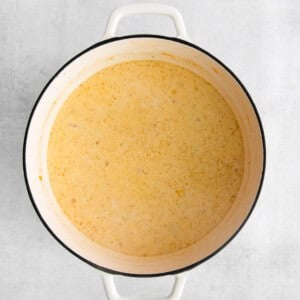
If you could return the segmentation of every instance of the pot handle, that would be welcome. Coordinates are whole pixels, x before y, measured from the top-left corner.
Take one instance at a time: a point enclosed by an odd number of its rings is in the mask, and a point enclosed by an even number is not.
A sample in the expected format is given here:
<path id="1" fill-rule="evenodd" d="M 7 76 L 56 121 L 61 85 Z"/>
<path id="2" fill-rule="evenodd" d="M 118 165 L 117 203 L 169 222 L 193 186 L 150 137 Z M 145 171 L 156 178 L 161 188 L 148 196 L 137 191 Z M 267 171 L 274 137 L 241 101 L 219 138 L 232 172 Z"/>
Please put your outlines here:
<path id="1" fill-rule="evenodd" d="M 108 300 L 130 300 L 129 298 L 125 298 L 119 295 L 114 282 L 113 275 L 111 274 L 106 273 L 102 272 L 102 280 L 103 284 L 107 297 Z M 186 278 L 187 278 L 188 272 L 183 272 L 176 275 L 175 276 L 175 280 L 172 289 L 170 293 L 167 297 L 161 298 L 163 300 L 179 300 L 181 297 L 183 290 Z"/>
<path id="2" fill-rule="evenodd" d="M 189 40 L 186 30 L 184 22 L 182 16 L 178 10 L 174 7 L 162 4 L 152 3 L 135 3 L 137 4 L 132 4 L 120 7 L 113 11 L 109 18 L 104 35 L 104 39 L 108 39 L 114 37 L 119 23 L 122 18 L 129 15 L 138 14 L 158 14 L 167 16 L 171 18 L 173 22 L 176 29 L 177 37 L 184 40 Z"/>

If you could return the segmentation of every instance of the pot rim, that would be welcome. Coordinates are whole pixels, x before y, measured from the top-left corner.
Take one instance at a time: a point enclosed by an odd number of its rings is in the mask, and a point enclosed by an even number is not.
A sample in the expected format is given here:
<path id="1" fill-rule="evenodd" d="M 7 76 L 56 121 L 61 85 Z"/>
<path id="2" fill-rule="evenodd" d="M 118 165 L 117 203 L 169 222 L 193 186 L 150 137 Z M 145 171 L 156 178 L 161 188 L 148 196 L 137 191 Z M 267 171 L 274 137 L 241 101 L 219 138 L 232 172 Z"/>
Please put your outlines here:
<path id="1" fill-rule="evenodd" d="M 81 260 L 99 270 L 112 274 L 134 277 L 155 277 L 176 274 L 187 271 L 203 263 L 214 256 L 228 245 L 236 236 L 247 222 L 255 207 L 262 188 L 265 174 L 266 164 L 266 145 L 264 132 L 261 120 L 256 107 L 248 91 L 233 71 L 232 71 L 221 61 L 209 52 L 190 42 L 174 37 L 150 34 L 138 34 L 134 35 L 129 35 L 107 39 L 94 44 L 73 57 L 62 66 L 52 77 L 47 83 L 39 95 L 31 111 L 25 131 L 23 146 L 23 174 L 28 194 L 32 204 L 40 220 L 52 236 L 67 250 Z M 41 215 L 33 197 L 28 180 L 26 166 L 26 147 L 28 134 L 32 118 L 39 103 L 44 93 L 57 76 L 70 64 L 79 57 L 93 49 L 112 42 L 126 39 L 130 39 L 134 38 L 154 38 L 168 40 L 189 46 L 205 54 L 218 63 L 233 77 L 245 93 L 255 113 L 258 122 L 262 140 L 263 154 L 262 170 L 259 184 L 254 201 L 247 215 L 239 227 L 227 241 L 209 255 L 195 263 L 175 270 L 160 273 L 150 274 L 137 274 L 122 272 L 106 268 L 96 264 L 88 260 L 74 251 L 61 240 L 56 235 L 48 225 Z"/>

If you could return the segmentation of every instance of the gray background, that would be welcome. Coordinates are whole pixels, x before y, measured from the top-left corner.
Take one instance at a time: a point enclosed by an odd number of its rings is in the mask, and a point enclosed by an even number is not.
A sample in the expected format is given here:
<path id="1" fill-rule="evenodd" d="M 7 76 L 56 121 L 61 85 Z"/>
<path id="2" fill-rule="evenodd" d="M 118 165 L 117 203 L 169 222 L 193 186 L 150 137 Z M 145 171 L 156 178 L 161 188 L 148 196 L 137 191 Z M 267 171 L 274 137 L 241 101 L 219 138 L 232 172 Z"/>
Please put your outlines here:
<path id="1" fill-rule="evenodd" d="M 256 103 L 264 125 L 268 149 L 267 170 L 264 186 L 257 206 L 250 220 L 233 242 L 215 257 L 192 271 L 186 284 L 182 299 L 300 299 L 300 192 L 300 123 L 300 1 L 292 1 L 239 1 L 235 0 L 217 1 L 167 1 L 162 0 L 158 2 L 173 4 L 182 12 L 191 40 L 218 57 L 234 71 L 245 84 Z M 33 0 L 27 1 L 1 0 L 0 9 L 0 140 L 0 299 L 105 299 L 99 272 L 71 255 L 54 240 L 41 224 L 31 205 L 24 184 L 21 158 L 23 137 L 26 123 L 35 100 L 46 83 L 59 67 L 76 54 L 101 39 L 109 13 L 115 8 L 132 1 L 76 0 Z M 169 290 L 173 278 L 141 279 L 119 277 L 117 283 L 121 293 L 143 299 L 147 296 L 165 295 Z M 133 33 L 156 33 L 173 35 L 174 31 L 170 20 L 156 16 L 135 16 L 122 21 L 118 34 Z"/>

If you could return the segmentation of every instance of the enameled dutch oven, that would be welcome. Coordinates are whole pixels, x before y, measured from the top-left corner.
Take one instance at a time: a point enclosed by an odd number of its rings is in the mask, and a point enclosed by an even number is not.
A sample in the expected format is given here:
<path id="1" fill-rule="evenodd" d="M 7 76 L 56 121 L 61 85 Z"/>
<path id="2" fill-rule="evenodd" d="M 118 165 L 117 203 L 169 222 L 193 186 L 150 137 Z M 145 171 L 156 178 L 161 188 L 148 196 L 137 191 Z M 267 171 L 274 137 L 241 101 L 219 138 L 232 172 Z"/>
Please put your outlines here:
<path id="1" fill-rule="evenodd" d="M 254 207 L 263 181 L 265 165 L 265 146 L 262 126 L 255 106 L 248 92 L 235 74 L 214 56 L 189 41 L 182 18 L 177 9 L 165 5 L 153 4 L 134 4 L 116 9 L 110 17 L 106 30 L 104 40 L 94 45 L 77 55 L 64 65 L 52 78 L 45 87 L 35 104 L 29 119 L 24 142 L 24 171 L 27 188 L 34 207 L 43 223 L 56 240 L 72 253 L 87 263 L 103 271 L 103 281 L 107 296 L 111 299 L 121 299 L 113 282 L 113 274 L 121 274 L 131 276 L 157 276 L 175 274 L 176 278 L 172 291 L 166 299 L 179 299 L 183 288 L 187 270 L 198 265 L 214 255 L 232 240 L 245 223 Z M 144 60 L 153 58 L 180 65 L 198 74 L 211 83 L 228 102 L 236 116 L 242 132 L 245 151 L 244 177 L 237 198 L 229 212 L 220 224 L 211 232 L 191 247 L 171 254 L 152 257 L 133 257 L 115 252 L 101 247 L 85 237 L 68 221 L 58 206 L 51 189 L 47 172 L 47 148 L 50 131 L 58 111 L 72 91 L 82 82 L 96 72 L 111 65 L 132 60 Z M 118 37 L 114 37 L 120 19 L 127 15 L 149 13 L 161 14 L 169 17 L 173 20 L 177 33 L 177 37 L 169 37 L 157 35 L 133 35 Z"/>

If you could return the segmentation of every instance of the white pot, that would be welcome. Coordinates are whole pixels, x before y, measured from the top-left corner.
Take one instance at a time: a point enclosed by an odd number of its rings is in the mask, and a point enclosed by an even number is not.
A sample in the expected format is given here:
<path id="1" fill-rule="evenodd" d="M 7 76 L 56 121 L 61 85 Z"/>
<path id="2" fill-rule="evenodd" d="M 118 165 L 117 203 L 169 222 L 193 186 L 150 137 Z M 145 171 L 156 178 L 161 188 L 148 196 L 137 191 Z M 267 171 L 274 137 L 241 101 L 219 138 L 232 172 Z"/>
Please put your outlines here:
<path id="1" fill-rule="evenodd" d="M 111 16 L 108 23 L 104 41 L 96 44 L 80 53 L 64 65 L 53 77 L 45 87 L 35 104 L 29 120 L 24 143 L 24 169 L 25 179 L 31 200 L 41 220 L 50 232 L 62 245 L 79 258 L 97 268 L 109 274 L 117 273 L 132 276 L 154 276 L 172 274 L 178 274 L 170 298 L 179 299 L 183 287 L 185 275 L 181 273 L 203 262 L 214 255 L 227 244 L 237 234 L 248 218 L 256 202 L 262 183 L 265 165 L 265 150 L 263 132 L 257 111 L 254 104 L 245 88 L 236 76 L 222 63 L 209 53 L 189 42 L 181 15 L 176 9 L 168 6 L 155 4 L 136 4 L 117 9 Z M 236 200 L 229 212 L 221 223 L 215 229 L 194 245 L 186 249 L 171 254 L 153 257 L 134 257 L 114 252 L 104 248 L 88 239 L 76 229 L 64 215 L 57 203 L 50 186 L 47 168 L 47 148 L 50 130 L 59 110 L 72 91 L 82 82 L 96 72 L 111 65 L 127 61 L 140 59 L 156 59 L 178 64 L 200 75 L 213 85 L 228 102 L 236 116 L 242 132 L 245 150 L 245 169 L 242 184 Z M 113 37 L 120 20 L 123 16 L 136 13 L 156 13 L 170 16 L 174 22 L 177 32 L 177 38 L 154 35 L 133 35 L 122 37 Z M 114 286 L 111 275 L 103 277 L 107 295 L 112 299 L 120 299 Z"/>

